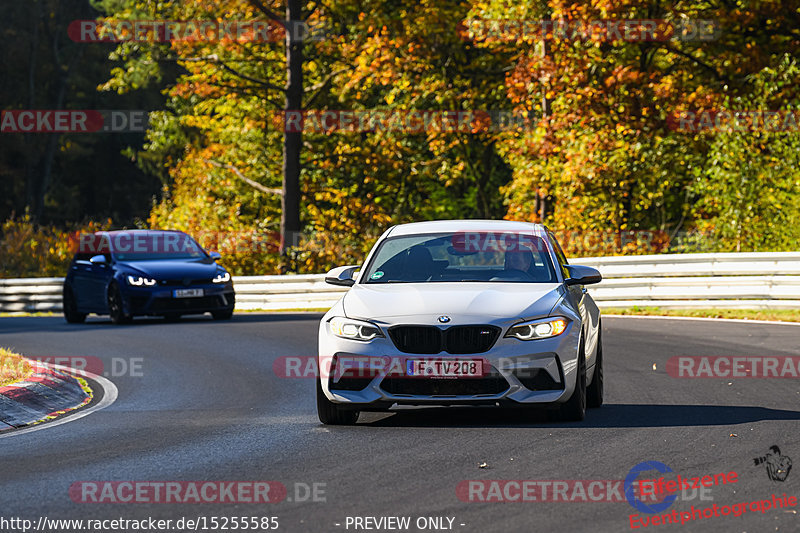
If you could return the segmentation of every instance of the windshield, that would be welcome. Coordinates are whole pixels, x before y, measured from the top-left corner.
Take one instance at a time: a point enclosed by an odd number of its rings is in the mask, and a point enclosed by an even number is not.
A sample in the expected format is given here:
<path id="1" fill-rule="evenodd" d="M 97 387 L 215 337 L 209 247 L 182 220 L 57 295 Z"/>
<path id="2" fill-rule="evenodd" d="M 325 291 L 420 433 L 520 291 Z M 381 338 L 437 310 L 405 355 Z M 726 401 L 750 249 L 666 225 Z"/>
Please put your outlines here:
<path id="1" fill-rule="evenodd" d="M 162 233 L 124 233 L 109 235 L 110 246 L 115 258 L 120 261 L 186 260 L 206 258 L 207 254 L 192 238 L 185 234 L 169 232 Z"/>
<path id="2" fill-rule="evenodd" d="M 405 236 L 385 239 L 379 246 L 362 278 L 362 284 L 425 282 L 509 282 L 554 283 L 558 281 L 551 262 L 546 244 L 542 238 L 531 234 L 457 232 L 446 234 Z"/>

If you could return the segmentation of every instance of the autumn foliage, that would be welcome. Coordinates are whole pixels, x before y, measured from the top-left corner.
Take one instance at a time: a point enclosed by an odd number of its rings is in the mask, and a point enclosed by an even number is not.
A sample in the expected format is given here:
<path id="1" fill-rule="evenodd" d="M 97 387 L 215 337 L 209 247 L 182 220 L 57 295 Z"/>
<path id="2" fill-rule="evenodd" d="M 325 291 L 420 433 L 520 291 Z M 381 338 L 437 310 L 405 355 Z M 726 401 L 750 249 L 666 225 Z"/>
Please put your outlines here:
<path id="1" fill-rule="evenodd" d="M 226 254 L 225 262 L 236 274 L 321 271 L 335 265 L 361 262 L 373 241 L 392 224 L 440 218 L 502 218 L 546 223 L 561 235 L 601 235 L 609 245 L 592 252 L 606 254 L 705 251 L 790 250 L 800 238 L 800 131 L 676 129 L 676 114 L 747 110 L 793 111 L 798 107 L 800 34 L 797 18 L 800 2 L 657 2 L 653 0 L 591 1 L 385 0 L 367 3 L 341 0 L 327 3 L 303 2 L 303 23 L 314 32 L 303 44 L 304 110 L 409 112 L 414 110 L 505 111 L 522 118 L 516 127 L 447 131 L 400 131 L 378 128 L 304 131 L 301 178 L 303 231 L 282 256 L 273 249 Z M 281 214 L 282 113 L 286 80 L 285 41 L 242 39 L 121 42 L 111 56 L 119 63 L 99 89 L 127 94 L 143 87 L 160 86 L 169 99 L 167 109 L 152 114 L 145 145 L 132 153 L 141 167 L 164 177 L 164 190 L 145 221 L 150 227 L 180 229 L 192 234 L 211 231 L 274 236 Z M 268 13 L 284 16 L 285 1 L 234 0 L 155 3 L 143 0 L 99 0 L 106 21 L 143 20 L 269 21 Z M 606 31 L 586 33 L 585 28 L 624 24 L 638 31 L 651 20 L 658 27 L 652 38 L 617 38 Z M 565 239 L 567 254 L 582 254 L 578 239 Z M 625 240 L 631 233 L 651 237 Z"/>

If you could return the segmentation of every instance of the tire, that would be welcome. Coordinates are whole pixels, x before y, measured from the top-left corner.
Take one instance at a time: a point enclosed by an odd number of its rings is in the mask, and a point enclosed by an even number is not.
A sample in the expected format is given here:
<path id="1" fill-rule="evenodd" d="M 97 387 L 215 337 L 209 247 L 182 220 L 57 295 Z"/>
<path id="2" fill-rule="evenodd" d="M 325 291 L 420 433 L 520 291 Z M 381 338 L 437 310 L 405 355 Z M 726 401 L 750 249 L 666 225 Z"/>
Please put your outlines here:
<path id="1" fill-rule="evenodd" d="M 317 407 L 319 421 L 326 425 L 354 425 L 358 419 L 359 411 L 351 409 L 344 408 L 330 401 L 325 395 L 321 386 L 320 380 L 316 378 L 316 385 Z"/>
<path id="2" fill-rule="evenodd" d="M 107 304 L 110 317 L 113 324 L 123 324 L 131 322 L 132 317 L 124 313 L 123 302 L 121 291 L 116 283 L 112 283 L 108 289 Z"/>
<path id="3" fill-rule="evenodd" d="M 65 284 L 62 293 L 62 305 L 64 317 L 68 323 L 72 324 L 83 323 L 87 317 L 87 313 L 79 313 L 77 310 L 77 306 L 73 292 L 70 286 Z"/>
<path id="4" fill-rule="evenodd" d="M 214 320 L 228 320 L 232 318 L 234 310 L 232 308 L 228 310 L 212 311 L 211 313 Z"/>
<path id="5" fill-rule="evenodd" d="M 578 357 L 578 365 L 575 390 L 569 400 L 560 406 L 560 416 L 563 421 L 582 421 L 585 417 L 587 399 L 586 388 L 586 366 L 584 350 L 584 342 L 582 341 L 580 347 Z"/>
<path id="6" fill-rule="evenodd" d="M 598 408 L 603 405 L 604 387 L 602 338 L 601 331 L 598 330 L 598 342 L 594 368 L 592 384 L 587 389 L 587 408 Z"/>

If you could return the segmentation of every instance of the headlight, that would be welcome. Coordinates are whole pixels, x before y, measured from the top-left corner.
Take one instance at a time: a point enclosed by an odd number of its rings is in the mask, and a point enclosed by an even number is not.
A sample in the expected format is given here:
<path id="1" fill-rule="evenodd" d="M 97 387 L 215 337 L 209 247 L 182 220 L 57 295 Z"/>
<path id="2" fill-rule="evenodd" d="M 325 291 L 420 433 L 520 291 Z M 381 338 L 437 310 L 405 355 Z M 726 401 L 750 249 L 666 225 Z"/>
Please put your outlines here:
<path id="1" fill-rule="evenodd" d="M 225 283 L 229 281 L 230 281 L 231 277 L 229 273 L 227 272 L 221 272 L 216 275 L 213 279 L 213 283 Z"/>
<path id="2" fill-rule="evenodd" d="M 340 317 L 334 317 L 329 323 L 331 333 L 339 337 L 355 340 L 364 341 L 368 341 L 378 337 L 383 337 L 383 335 L 377 326 L 368 322 L 361 321 Z"/>
<path id="3" fill-rule="evenodd" d="M 504 337 L 513 337 L 523 341 L 548 338 L 557 336 L 565 331 L 568 323 L 566 319 L 559 317 L 553 318 L 543 319 L 517 324 L 510 328 Z"/>
<path id="4" fill-rule="evenodd" d="M 128 275 L 127 280 L 128 284 L 135 286 L 153 286 L 158 282 L 154 279 L 137 276 Z"/>

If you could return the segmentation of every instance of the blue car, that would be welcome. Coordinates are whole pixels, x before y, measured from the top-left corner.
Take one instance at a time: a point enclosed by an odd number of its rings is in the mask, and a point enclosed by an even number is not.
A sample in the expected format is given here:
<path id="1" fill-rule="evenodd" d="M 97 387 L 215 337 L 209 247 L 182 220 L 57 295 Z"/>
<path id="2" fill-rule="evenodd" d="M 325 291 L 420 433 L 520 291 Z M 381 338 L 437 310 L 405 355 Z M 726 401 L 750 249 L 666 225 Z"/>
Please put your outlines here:
<path id="1" fill-rule="evenodd" d="M 230 274 L 216 262 L 220 257 L 219 253 L 206 251 L 187 234 L 177 231 L 129 230 L 82 234 L 77 252 L 72 261 L 63 286 L 63 310 L 67 323 L 82 323 L 89 313 L 110 316 L 113 324 L 128 323 L 135 315 L 153 315 L 175 320 L 182 315 L 211 313 L 215 320 L 231 319 L 235 303 L 234 287 Z"/>

